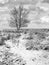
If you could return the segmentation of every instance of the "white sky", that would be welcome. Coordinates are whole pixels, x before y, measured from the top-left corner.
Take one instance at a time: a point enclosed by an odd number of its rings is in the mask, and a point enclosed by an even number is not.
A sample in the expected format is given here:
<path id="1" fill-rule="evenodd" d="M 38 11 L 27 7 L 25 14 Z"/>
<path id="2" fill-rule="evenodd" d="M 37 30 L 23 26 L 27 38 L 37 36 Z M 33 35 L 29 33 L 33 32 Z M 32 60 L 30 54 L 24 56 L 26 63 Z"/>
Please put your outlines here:
<path id="1" fill-rule="evenodd" d="M 47 7 L 48 4 L 46 3 L 45 4 L 41 4 L 39 5 L 40 8 L 43 9 L 46 13 L 44 16 L 41 11 L 42 16 L 41 16 L 38 14 L 38 11 L 37 12 L 32 12 L 33 10 L 30 12 L 30 14 L 28 15 L 29 16 L 28 18 L 31 21 L 28 26 L 28 28 L 49 28 L 49 15 L 47 14 L 47 11 L 49 11 L 49 7 Z M 9 16 L 9 12 L 8 12 L 11 7 L 10 7 L 11 5 L 5 6 L 5 7 L 0 7 L 0 28 L 2 27 L 2 28 L 4 28 L 4 25 L 6 27 L 6 25 L 9 25 L 7 24 L 8 21 L 6 20 L 11 17 Z M 24 5 L 24 7 L 28 9 L 29 5 Z M 0 0 L 0 2 L 2 1 Z M 38 19 L 35 18 L 38 18 Z M 46 8 L 48 8 L 46 9 Z M 38 23 L 38 22 L 40 22 Z M 3 26 L 2 25 L 3 24 Z M 5 1 L 6 1 L 6 0 Z M 47 5 L 46 4 L 47 4 Z M 39 19 L 39 20 L 38 20 Z M 7 27 L 8 27 L 8 26 Z"/>

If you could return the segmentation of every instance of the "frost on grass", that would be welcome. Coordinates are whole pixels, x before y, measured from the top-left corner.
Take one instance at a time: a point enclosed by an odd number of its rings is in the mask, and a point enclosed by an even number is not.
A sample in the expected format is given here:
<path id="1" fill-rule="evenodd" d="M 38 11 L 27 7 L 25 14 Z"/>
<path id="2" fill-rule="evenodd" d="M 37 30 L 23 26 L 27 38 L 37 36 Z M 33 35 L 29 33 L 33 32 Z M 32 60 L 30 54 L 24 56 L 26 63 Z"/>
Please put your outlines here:
<path id="1" fill-rule="evenodd" d="M 3 45 L 3 48 L 1 49 L 0 50 L 2 50 L 1 52 L 2 52 L 2 54 L 0 53 L 0 56 L 2 56 L 2 59 L 0 61 L 2 62 L 3 65 L 32 65 L 33 64 L 33 65 L 41 65 L 42 63 L 45 63 L 41 61 L 46 61 L 46 63 L 48 63 L 47 59 L 48 59 L 48 55 L 46 55 L 46 51 L 48 53 L 48 51 L 47 50 L 49 50 L 49 46 L 48 46 L 49 44 L 47 44 L 48 43 L 48 40 L 46 41 L 46 39 L 48 39 L 48 37 L 45 36 L 45 35 L 38 33 L 35 34 L 35 33 L 30 36 L 33 36 L 32 38 L 28 36 L 27 34 L 23 34 L 23 33 L 21 33 L 22 35 L 18 39 L 17 37 L 14 37 L 14 38 L 13 37 L 11 39 L 5 40 L 5 45 Z M 17 46 L 17 44 L 19 45 Z M 41 37 L 39 38 L 39 37 Z M 41 64 L 40 63 L 41 62 Z M 1 47 L 0 48 L 1 48 Z M 45 52 L 44 51 L 45 51 Z M 44 53 L 45 53 L 45 54 Z"/>
<path id="2" fill-rule="evenodd" d="M 25 60 L 24 61 L 22 57 L 17 54 L 15 56 L 14 54 L 7 51 L 4 53 L 4 58 L 3 56 L 2 61 L 3 65 L 26 65 L 26 61 Z"/>

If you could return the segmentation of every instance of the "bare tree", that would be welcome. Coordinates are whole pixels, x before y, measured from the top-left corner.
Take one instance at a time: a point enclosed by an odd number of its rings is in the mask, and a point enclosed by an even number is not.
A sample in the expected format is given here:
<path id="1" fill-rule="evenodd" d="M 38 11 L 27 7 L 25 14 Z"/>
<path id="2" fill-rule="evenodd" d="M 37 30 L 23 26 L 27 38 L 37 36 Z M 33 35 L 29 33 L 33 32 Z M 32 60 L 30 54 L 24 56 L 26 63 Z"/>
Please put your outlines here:
<path id="1" fill-rule="evenodd" d="M 11 14 L 10 25 L 12 27 L 16 27 L 18 31 L 19 29 L 20 31 L 21 27 L 26 27 L 29 22 L 28 18 L 27 20 L 27 15 L 29 14 L 29 10 L 28 12 L 26 8 L 25 10 L 21 4 L 17 10 L 15 6 L 14 9 L 9 13 Z"/>

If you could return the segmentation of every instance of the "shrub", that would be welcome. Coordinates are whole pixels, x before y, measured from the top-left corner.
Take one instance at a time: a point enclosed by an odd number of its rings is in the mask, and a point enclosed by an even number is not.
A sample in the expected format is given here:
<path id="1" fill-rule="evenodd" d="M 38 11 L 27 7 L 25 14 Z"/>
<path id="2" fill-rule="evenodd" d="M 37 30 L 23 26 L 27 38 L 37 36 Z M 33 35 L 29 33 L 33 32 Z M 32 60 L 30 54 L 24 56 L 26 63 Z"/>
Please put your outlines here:
<path id="1" fill-rule="evenodd" d="M 3 65 L 5 64 L 6 65 L 26 65 L 26 61 L 20 56 L 18 54 L 14 55 L 14 54 L 7 51 L 6 51 L 4 55 L 5 55 L 2 61 Z"/>
<path id="2" fill-rule="evenodd" d="M 4 56 L 4 58 L 2 60 L 3 65 L 5 64 L 6 65 L 14 65 L 12 61 L 12 56 L 13 54 L 7 51 L 5 51 Z"/>
<path id="3" fill-rule="evenodd" d="M 0 46 L 5 45 L 4 39 L 1 37 L 0 40 Z"/>
<path id="4" fill-rule="evenodd" d="M 44 50 L 49 51 L 49 46 L 46 45 L 43 49 Z"/>

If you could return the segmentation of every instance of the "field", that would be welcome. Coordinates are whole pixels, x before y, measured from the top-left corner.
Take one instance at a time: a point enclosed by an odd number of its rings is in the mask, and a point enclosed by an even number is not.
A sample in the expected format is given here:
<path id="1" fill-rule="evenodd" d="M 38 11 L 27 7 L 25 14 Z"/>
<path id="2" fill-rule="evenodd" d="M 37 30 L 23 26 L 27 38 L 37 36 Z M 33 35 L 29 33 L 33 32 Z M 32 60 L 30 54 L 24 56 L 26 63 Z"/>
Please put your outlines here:
<path id="1" fill-rule="evenodd" d="M 2 32 L 4 31 L 0 31 L 0 64 L 3 65 L 43 65 L 41 64 L 45 65 L 49 65 L 49 29 L 23 29 L 25 30 L 20 30 L 22 31 L 18 33 L 14 31 L 12 32 L 8 32 L 6 31 Z"/>
<path id="2" fill-rule="evenodd" d="M 0 0 L 0 65 L 49 65 L 49 1 L 47 0 Z"/>

